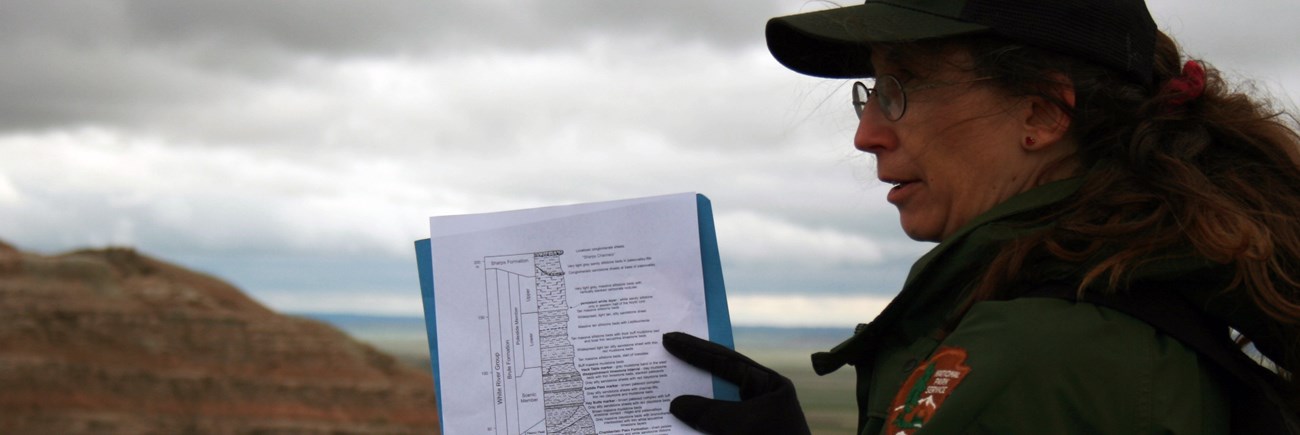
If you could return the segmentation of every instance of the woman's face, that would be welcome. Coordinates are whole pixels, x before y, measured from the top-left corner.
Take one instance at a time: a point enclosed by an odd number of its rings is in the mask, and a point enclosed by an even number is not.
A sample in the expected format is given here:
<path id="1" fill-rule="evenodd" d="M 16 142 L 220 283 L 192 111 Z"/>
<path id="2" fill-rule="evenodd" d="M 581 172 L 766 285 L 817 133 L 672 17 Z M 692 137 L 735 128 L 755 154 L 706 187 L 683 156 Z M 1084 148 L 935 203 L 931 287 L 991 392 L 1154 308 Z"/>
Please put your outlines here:
<path id="1" fill-rule="evenodd" d="M 894 185 L 886 198 L 899 209 L 902 228 L 914 240 L 941 241 L 978 215 L 1012 196 L 1035 186 L 1042 171 L 1051 165 L 1040 155 L 1026 151 L 1027 121 L 1032 115 L 1032 106 L 1027 99 L 1007 97 L 963 66 L 970 65 L 969 56 L 963 52 L 946 51 L 921 61 L 928 67 L 923 70 L 890 63 L 878 48 L 872 58 L 877 74 L 895 76 L 901 81 L 906 95 L 906 111 L 898 121 L 887 121 L 876 99 L 870 100 L 861 117 L 854 141 L 855 148 L 875 155 L 879 180 Z"/>

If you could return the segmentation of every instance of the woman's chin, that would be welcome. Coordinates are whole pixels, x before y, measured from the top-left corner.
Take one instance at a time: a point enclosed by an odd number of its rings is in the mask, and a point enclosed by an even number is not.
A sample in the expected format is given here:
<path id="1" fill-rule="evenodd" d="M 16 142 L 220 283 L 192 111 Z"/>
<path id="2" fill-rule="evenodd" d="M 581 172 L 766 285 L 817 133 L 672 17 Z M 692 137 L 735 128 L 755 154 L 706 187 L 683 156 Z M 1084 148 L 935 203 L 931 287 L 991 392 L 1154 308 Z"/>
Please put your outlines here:
<path id="1" fill-rule="evenodd" d="M 903 231 L 912 239 L 917 241 L 938 242 L 942 240 L 942 232 L 937 229 L 932 225 L 923 225 L 919 223 L 910 222 L 905 215 L 900 220 Z"/>

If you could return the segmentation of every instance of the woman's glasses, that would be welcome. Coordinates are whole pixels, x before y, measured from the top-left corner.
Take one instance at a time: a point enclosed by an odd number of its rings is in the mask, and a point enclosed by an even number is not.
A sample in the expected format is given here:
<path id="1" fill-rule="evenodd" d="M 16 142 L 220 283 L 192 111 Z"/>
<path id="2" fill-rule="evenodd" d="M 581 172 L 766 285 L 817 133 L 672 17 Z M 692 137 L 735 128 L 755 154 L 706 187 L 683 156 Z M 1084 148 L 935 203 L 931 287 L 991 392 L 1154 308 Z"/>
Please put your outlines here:
<path id="1" fill-rule="evenodd" d="M 859 81 L 853 84 L 853 109 L 860 120 L 869 101 L 875 100 L 879 105 L 886 119 L 890 121 L 898 121 L 905 113 L 907 106 L 906 93 L 901 83 L 895 76 L 885 74 L 875 78 L 873 87 L 869 88 L 863 82 Z M 993 77 L 982 77 L 969 80 L 954 82 L 939 82 L 915 87 L 910 91 L 915 92 L 921 90 L 950 85 L 969 83 L 989 79 Z"/>
<path id="2" fill-rule="evenodd" d="M 906 109 L 906 94 L 897 78 L 891 75 L 879 75 L 874 81 L 874 87 L 868 88 L 863 82 L 858 81 L 853 84 L 853 106 L 856 116 L 860 119 L 869 101 L 873 99 L 877 101 L 886 119 L 890 121 L 898 121 L 903 115 Z"/>

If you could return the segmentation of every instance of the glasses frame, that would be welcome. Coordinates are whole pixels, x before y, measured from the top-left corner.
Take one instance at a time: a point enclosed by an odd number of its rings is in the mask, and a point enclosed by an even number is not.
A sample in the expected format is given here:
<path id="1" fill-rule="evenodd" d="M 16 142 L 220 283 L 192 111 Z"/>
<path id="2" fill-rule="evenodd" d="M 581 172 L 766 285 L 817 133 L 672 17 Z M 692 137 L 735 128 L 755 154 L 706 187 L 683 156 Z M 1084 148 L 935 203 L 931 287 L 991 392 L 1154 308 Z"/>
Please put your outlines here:
<path id="1" fill-rule="evenodd" d="M 861 81 L 854 81 L 852 92 L 852 103 L 856 115 L 860 120 L 868 104 L 874 99 L 879 99 L 879 90 L 882 83 L 892 86 L 898 90 L 898 95 L 894 100 L 898 102 L 891 102 L 887 99 L 882 102 L 881 109 L 886 119 L 892 122 L 896 122 L 901 119 L 906 112 L 907 106 L 907 95 L 908 91 L 897 77 L 887 74 L 883 74 L 876 77 L 871 88 Z M 937 82 L 911 88 L 912 92 L 952 85 L 965 84 L 991 79 L 995 77 L 979 77 L 974 79 L 952 82 Z M 894 106 L 898 108 L 896 114 L 892 113 Z"/>
<path id="2" fill-rule="evenodd" d="M 906 92 L 901 83 L 895 76 L 887 74 L 876 76 L 872 87 L 868 87 L 861 81 L 854 82 L 852 96 L 855 113 L 860 120 L 870 101 L 878 98 L 879 93 L 878 89 L 882 83 L 891 84 L 899 91 L 898 102 L 889 104 L 890 107 L 881 106 L 882 112 L 889 121 L 898 121 L 906 111 Z M 893 106 L 898 106 L 897 114 L 891 114 Z"/>

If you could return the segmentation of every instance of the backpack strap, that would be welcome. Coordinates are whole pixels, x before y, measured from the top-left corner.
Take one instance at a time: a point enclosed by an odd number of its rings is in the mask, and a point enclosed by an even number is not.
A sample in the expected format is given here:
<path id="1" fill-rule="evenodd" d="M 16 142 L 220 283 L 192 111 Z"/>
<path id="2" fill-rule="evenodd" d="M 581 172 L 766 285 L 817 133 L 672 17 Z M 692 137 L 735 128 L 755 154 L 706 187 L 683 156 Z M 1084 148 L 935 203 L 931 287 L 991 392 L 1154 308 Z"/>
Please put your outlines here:
<path id="1" fill-rule="evenodd" d="M 1146 288 L 1121 294 L 1106 294 L 1086 293 L 1081 297 L 1074 286 L 1058 283 L 1049 283 L 1034 288 L 1021 297 L 1045 297 L 1088 303 L 1113 309 L 1145 322 L 1166 335 L 1176 339 L 1216 365 L 1232 382 L 1224 383 L 1231 402 L 1231 430 L 1233 434 L 1300 434 L 1300 419 L 1269 381 L 1281 382 L 1280 377 L 1257 363 L 1244 353 L 1229 335 L 1229 325 L 1212 318 L 1185 298 L 1169 290 Z"/>

